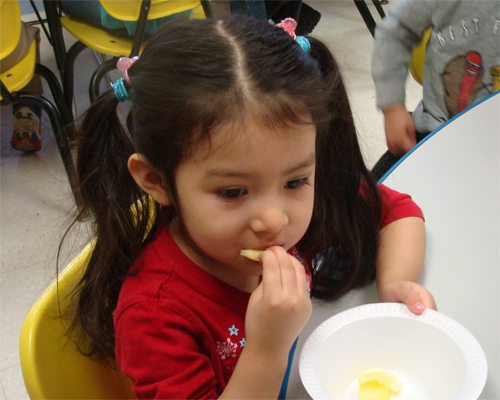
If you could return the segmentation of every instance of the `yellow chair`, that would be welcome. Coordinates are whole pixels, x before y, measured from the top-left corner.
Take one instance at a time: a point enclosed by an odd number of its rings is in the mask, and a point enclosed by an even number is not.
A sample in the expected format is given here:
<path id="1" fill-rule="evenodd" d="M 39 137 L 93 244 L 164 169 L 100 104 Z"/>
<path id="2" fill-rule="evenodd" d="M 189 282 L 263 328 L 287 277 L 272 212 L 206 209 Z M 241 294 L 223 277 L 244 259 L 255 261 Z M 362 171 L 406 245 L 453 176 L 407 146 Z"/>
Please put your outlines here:
<path id="1" fill-rule="evenodd" d="M 0 10 L 2 11 L 0 14 L 1 31 L 0 40 L 0 60 L 2 60 L 15 50 L 21 34 L 21 14 L 19 4 L 6 4 L 4 9 L 4 0 L 2 0 L 0 4 Z"/>
<path id="2" fill-rule="evenodd" d="M 49 117 L 64 166 L 78 204 L 78 196 L 75 181 L 75 169 L 71 153 L 68 136 L 71 132 L 69 127 L 64 131 L 65 127 L 72 123 L 72 117 L 66 105 L 60 85 L 56 77 L 50 69 L 36 62 L 36 42 L 34 39 L 28 52 L 24 58 L 8 70 L 4 71 L 0 76 L 1 91 L 0 100 L 5 100 L 9 103 L 28 104 L 36 104 L 44 110 Z M 0 2 L 0 62 L 12 53 L 16 48 L 19 42 L 21 33 L 21 16 L 19 0 L 9 0 Z M 42 95 L 34 93 L 20 92 L 31 80 L 35 74 L 42 76 L 48 83 L 55 105 Z"/>
<path id="3" fill-rule="evenodd" d="M 70 303 L 70 294 L 81 277 L 92 251 L 93 245 L 89 244 L 60 274 L 58 278 L 48 287 L 36 302 L 29 312 L 22 327 L 20 341 L 20 353 L 22 373 L 28 393 L 31 399 L 136 399 L 131 389 L 132 382 L 120 372 L 103 363 L 95 361 L 81 354 L 72 340 L 66 333 L 68 321 L 61 317 L 61 311 L 65 310 Z"/>
<path id="4" fill-rule="evenodd" d="M 422 84 L 424 63 L 425 62 L 426 48 L 430 35 L 432 31 L 432 28 L 430 28 L 425 31 L 421 42 L 417 46 L 413 48 L 411 61 L 409 69 L 411 74 L 416 81 L 420 84 Z"/>
<path id="5" fill-rule="evenodd" d="M 107 73 L 116 68 L 117 58 L 123 56 L 131 57 L 139 55 L 144 45 L 144 33 L 146 21 L 150 19 L 155 19 L 168 16 L 189 10 L 193 10 L 191 18 L 204 18 L 213 14 L 207 0 L 99 0 L 104 9 L 114 18 L 125 21 L 137 21 L 137 27 L 134 37 L 128 38 L 116 35 L 104 29 L 81 20 L 75 19 L 68 15 L 60 17 L 61 11 L 56 1 L 44 1 L 46 11 L 59 70 L 61 71 L 66 102 L 67 106 L 72 108 L 73 94 L 73 77 L 74 65 L 76 58 L 84 49 L 89 48 L 97 52 L 113 57 L 113 58 L 99 66 L 92 76 L 89 87 L 89 93 L 91 101 L 99 94 L 99 88 L 101 80 Z M 75 43 L 66 54 L 62 37 L 61 26 L 79 40 Z"/>
<path id="6" fill-rule="evenodd" d="M 67 311 L 71 309 L 71 294 L 82 277 L 94 248 L 93 240 L 78 254 L 41 295 L 30 310 L 22 326 L 20 340 L 20 357 L 23 376 L 26 388 L 31 399 L 136 399 L 132 389 L 132 381 L 117 368 L 112 368 L 106 363 L 95 361 L 79 352 L 75 340 L 67 332 L 71 317 Z M 154 225 L 159 207 L 150 196 L 138 200 L 131 208 L 131 212 L 136 221 L 142 221 L 142 218 L 147 218 L 144 229 L 146 236 Z"/>

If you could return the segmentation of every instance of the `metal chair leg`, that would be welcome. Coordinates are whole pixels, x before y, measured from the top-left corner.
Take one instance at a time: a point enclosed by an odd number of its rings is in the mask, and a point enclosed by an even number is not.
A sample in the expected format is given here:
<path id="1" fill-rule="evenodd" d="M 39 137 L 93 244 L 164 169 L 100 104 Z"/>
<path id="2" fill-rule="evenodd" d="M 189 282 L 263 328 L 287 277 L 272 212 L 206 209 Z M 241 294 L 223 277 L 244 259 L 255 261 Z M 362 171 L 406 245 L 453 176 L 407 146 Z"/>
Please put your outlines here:
<path id="1" fill-rule="evenodd" d="M 375 32 L 376 24 L 365 1 L 366 0 L 354 0 L 354 2 L 372 36 L 373 38 L 375 34 Z"/>
<path id="2" fill-rule="evenodd" d="M 78 40 L 70 49 L 66 55 L 63 70 L 63 89 L 65 100 L 67 106 L 71 111 L 73 102 L 74 88 L 74 64 L 77 57 L 83 50 L 88 47 Z"/>
<path id="3" fill-rule="evenodd" d="M 43 2 L 51 38 L 51 44 L 53 48 L 55 59 L 56 59 L 57 67 L 62 76 L 64 62 L 66 51 L 65 44 L 62 31 L 62 27 L 60 21 L 58 11 L 58 1 L 52 0 L 43 0 Z"/>
<path id="4" fill-rule="evenodd" d="M 117 58 L 115 57 L 109 60 L 108 60 L 98 67 L 94 72 L 91 78 L 89 88 L 89 92 L 90 102 L 92 103 L 96 97 L 98 97 L 100 93 L 100 84 L 104 76 L 105 76 L 111 71 L 116 69 L 117 62 Z"/>
<path id="5" fill-rule="evenodd" d="M 70 110 L 69 110 L 65 101 L 64 95 L 60 84 L 54 73 L 48 68 L 43 65 L 37 63 L 35 67 L 35 73 L 38 75 L 43 77 L 47 81 L 58 110 L 62 118 L 62 122 L 66 125 L 73 123 L 73 116 Z"/>
<path id="6" fill-rule="evenodd" d="M 64 126 L 62 118 L 56 107 L 44 97 L 40 95 L 31 93 L 15 93 L 15 102 L 21 104 L 35 104 L 41 107 L 49 117 L 59 151 L 72 191 L 77 207 L 81 208 L 82 203 L 81 196 L 79 192 L 75 165 L 72 156 L 70 143 L 67 136 L 64 131 Z"/>
<path id="7" fill-rule="evenodd" d="M 374 5 L 379 14 L 379 15 L 382 19 L 386 16 L 384 11 L 382 7 L 382 4 L 380 0 L 372 0 L 372 2 Z"/>
<path id="8" fill-rule="evenodd" d="M 206 17 L 212 17 L 213 15 L 213 11 L 209 0 L 201 0 L 201 4 L 204 11 Z"/>

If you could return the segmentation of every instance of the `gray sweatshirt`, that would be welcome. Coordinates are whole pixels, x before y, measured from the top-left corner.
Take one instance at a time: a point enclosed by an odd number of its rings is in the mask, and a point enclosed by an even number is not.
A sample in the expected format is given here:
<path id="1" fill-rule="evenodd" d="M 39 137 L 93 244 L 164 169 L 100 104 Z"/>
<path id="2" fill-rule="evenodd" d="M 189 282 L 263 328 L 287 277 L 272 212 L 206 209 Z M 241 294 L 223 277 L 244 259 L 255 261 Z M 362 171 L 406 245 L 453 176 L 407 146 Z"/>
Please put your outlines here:
<path id="1" fill-rule="evenodd" d="M 423 78 L 423 99 L 413 113 L 417 131 L 423 133 L 431 132 L 443 123 L 473 103 L 500 89 L 500 0 L 399 0 L 397 4 L 391 9 L 381 26 L 376 29 L 375 41 L 372 60 L 372 73 L 375 84 L 377 107 L 382 109 L 405 103 L 405 83 L 411 58 L 412 48 L 420 42 L 425 31 L 429 28 L 433 28 L 426 50 Z"/>

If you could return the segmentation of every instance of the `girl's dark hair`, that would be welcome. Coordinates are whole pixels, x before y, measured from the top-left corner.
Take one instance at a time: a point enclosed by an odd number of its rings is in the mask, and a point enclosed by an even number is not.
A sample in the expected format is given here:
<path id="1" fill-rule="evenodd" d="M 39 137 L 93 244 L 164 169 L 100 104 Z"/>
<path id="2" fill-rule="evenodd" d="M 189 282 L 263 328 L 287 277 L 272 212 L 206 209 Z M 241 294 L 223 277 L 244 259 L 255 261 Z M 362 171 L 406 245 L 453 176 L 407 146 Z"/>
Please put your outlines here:
<path id="1" fill-rule="evenodd" d="M 127 160 L 132 153 L 140 153 L 164 176 L 171 192 L 174 212 L 177 198 L 174 174 L 181 160 L 191 154 L 198 144 L 208 139 L 216 127 L 224 123 L 238 121 L 249 115 L 260 118 L 261 123 L 277 126 L 312 121 L 317 128 L 316 153 L 315 203 L 311 224 L 297 247 L 306 254 L 313 255 L 327 250 L 321 269 L 314 275 L 313 296 L 334 300 L 352 289 L 366 285 L 374 279 L 381 205 L 375 181 L 364 165 L 346 92 L 337 64 L 327 47 L 317 39 L 309 38 L 312 50 L 307 55 L 292 38 L 280 28 L 250 18 L 233 17 L 228 19 L 180 20 L 168 23 L 150 39 L 139 59 L 129 70 L 131 103 L 126 130 L 117 117 L 117 102 L 112 91 L 102 94 L 89 108 L 82 123 L 77 153 L 77 167 L 84 204 L 83 212 L 91 217 L 95 230 L 95 246 L 83 277 L 75 290 L 76 310 L 74 325 L 89 340 L 84 352 L 110 360 L 114 355 L 113 315 L 122 283 L 134 261 L 154 235 L 162 215 L 158 205 L 144 197 L 127 170 Z"/>

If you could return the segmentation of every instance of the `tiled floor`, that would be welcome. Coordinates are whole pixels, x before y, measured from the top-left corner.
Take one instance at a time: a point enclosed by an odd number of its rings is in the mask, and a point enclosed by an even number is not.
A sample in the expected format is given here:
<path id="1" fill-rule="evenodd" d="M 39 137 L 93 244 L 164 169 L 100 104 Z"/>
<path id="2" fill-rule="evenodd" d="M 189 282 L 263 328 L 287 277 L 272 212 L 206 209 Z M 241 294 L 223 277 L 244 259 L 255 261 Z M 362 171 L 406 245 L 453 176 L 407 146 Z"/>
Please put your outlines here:
<path id="1" fill-rule="evenodd" d="M 23 154 L 10 148 L 10 140 L 12 129 L 10 106 L 2 106 L 1 111 L 1 159 L 0 163 L 1 181 L 1 267 L 0 290 L 1 307 L 0 380 L 0 399 L 28 399 L 21 373 L 18 348 L 20 330 L 24 319 L 31 306 L 55 274 L 55 257 L 60 239 L 74 209 L 73 200 L 47 117 L 43 117 L 43 149 L 35 155 Z M 382 115 L 374 107 L 374 89 L 370 72 L 370 63 L 373 41 L 352 0 L 340 0 L 318 1 L 311 0 L 307 2 L 322 13 L 322 18 L 313 34 L 329 44 L 342 68 L 351 100 L 362 149 L 367 163 L 370 167 L 385 150 Z M 86 51 L 79 57 L 76 74 L 78 78 L 76 84 L 78 112 L 81 112 L 88 103 L 86 83 L 95 67 L 95 62 L 91 53 Z M 85 225 L 71 235 L 71 245 L 65 248 L 66 261 L 86 242 Z M 410 79 L 407 90 L 407 106 L 413 109 L 421 95 L 421 88 Z M 42 38 L 42 63 L 56 72 L 51 48 L 46 38 Z M 378 16 L 369 1 L 370 8 L 378 23 Z M 35 16 L 24 16 L 25 20 L 33 20 Z M 397 0 L 391 0 L 385 11 Z"/>

